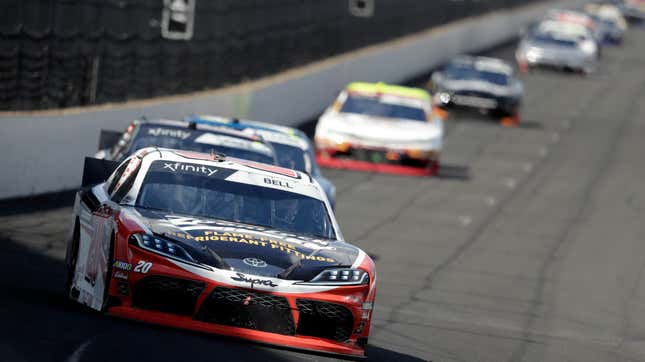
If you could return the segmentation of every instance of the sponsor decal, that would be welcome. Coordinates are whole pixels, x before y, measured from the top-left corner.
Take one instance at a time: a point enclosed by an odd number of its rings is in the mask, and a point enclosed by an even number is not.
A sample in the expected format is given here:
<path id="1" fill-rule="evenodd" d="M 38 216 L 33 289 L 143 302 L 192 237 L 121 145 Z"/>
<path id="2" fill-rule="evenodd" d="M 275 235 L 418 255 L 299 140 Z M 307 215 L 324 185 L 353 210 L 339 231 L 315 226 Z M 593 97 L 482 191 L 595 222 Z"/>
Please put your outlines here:
<path id="1" fill-rule="evenodd" d="M 132 264 L 123 261 L 117 260 L 115 260 L 113 266 L 117 269 L 119 269 L 127 271 L 131 271 L 132 269 Z"/>
<path id="2" fill-rule="evenodd" d="M 263 268 L 267 266 L 267 263 L 264 261 L 260 259 L 254 258 L 244 258 L 243 261 L 245 264 L 250 266 L 259 268 Z"/>
<path id="3" fill-rule="evenodd" d="M 114 278 L 124 280 L 128 280 L 129 276 L 129 274 L 128 273 L 123 271 L 117 270 L 114 274 Z"/>
<path id="4" fill-rule="evenodd" d="M 199 242 L 216 241 L 224 242 L 241 243 L 256 246 L 260 248 L 267 248 L 277 250 L 289 254 L 294 255 L 302 260 L 308 260 L 331 263 L 336 263 L 336 260 L 332 258 L 307 254 L 300 251 L 293 245 L 284 241 L 274 239 L 265 237 L 258 237 L 250 234 L 242 233 L 215 231 L 207 230 L 196 236 L 186 233 L 169 231 L 164 234 L 169 236 L 191 240 Z"/>
<path id="5" fill-rule="evenodd" d="M 296 179 L 300 179 L 301 177 L 297 172 L 293 170 L 280 167 L 251 161 L 238 159 L 236 162 L 252 168 L 285 176 L 290 177 Z"/>
<path id="6" fill-rule="evenodd" d="M 150 270 L 153 265 L 151 262 L 143 261 L 144 260 L 139 260 L 137 263 L 137 264 L 134 269 L 135 272 L 146 274 Z"/>
<path id="7" fill-rule="evenodd" d="M 264 183 L 271 185 L 273 185 L 285 188 L 293 189 L 294 187 L 293 185 L 286 181 L 265 177 L 264 179 Z"/>
<path id="8" fill-rule="evenodd" d="M 235 277 L 229 277 L 233 280 L 239 282 L 250 283 L 252 289 L 255 285 L 261 285 L 271 287 L 277 287 L 277 284 L 274 284 L 271 280 L 255 278 L 250 278 L 246 276 L 247 275 L 241 273 L 237 273 Z"/>
<path id="9" fill-rule="evenodd" d="M 178 138 L 184 140 L 190 137 L 191 133 L 186 131 L 176 129 L 158 128 L 151 128 L 147 130 L 149 135 L 157 137 L 162 136 Z"/>
<path id="10" fill-rule="evenodd" d="M 247 231 L 252 231 L 268 235 L 272 235 L 283 238 L 288 238 L 289 241 L 311 249 L 319 249 L 323 248 L 332 249 L 329 245 L 328 241 L 302 236 L 281 231 L 268 229 L 260 226 L 244 225 L 244 227 L 237 223 L 225 221 L 173 215 L 165 215 L 165 222 L 169 226 L 173 226 L 185 231 L 191 231 L 205 229 L 211 229 L 216 226 L 231 232 L 243 233 Z M 191 234 L 184 238 L 191 239 Z"/>
<path id="11" fill-rule="evenodd" d="M 164 162 L 163 169 L 172 171 L 173 172 L 177 172 L 194 173 L 209 176 L 216 174 L 219 170 L 218 168 L 214 168 L 204 165 L 184 163 L 177 162 L 173 163 Z"/>

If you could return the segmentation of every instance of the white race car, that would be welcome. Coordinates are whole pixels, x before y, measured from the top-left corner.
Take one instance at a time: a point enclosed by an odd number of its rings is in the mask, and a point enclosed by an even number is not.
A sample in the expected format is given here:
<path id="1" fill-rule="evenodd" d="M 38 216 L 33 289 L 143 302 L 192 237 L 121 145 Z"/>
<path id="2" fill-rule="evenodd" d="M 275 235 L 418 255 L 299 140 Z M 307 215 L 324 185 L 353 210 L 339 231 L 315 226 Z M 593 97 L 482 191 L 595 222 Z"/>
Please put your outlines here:
<path id="1" fill-rule="evenodd" d="M 444 131 L 443 118 L 446 112 L 433 108 L 430 95 L 425 90 L 378 83 L 351 83 L 340 94 L 335 101 L 320 118 L 316 127 L 315 136 L 318 164 L 324 167 L 340 168 L 376 172 L 411 175 L 430 175 L 436 173 L 438 169 Z"/>

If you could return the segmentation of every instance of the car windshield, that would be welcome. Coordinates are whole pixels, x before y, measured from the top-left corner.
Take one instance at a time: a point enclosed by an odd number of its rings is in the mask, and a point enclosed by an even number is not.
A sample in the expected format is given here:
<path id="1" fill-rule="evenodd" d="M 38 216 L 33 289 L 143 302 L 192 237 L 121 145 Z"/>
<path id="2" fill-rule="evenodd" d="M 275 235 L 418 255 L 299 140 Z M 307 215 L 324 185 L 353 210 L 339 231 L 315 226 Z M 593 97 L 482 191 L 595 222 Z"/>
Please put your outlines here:
<path id="1" fill-rule="evenodd" d="M 165 127 L 143 125 L 137 134 L 125 158 L 139 149 L 152 146 L 205 153 L 209 153 L 212 151 L 236 158 L 244 159 L 267 164 L 275 164 L 275 160 L 273 156 L 273 151 L 263 143 L 233 136 L 172 127 Z"/>
<path id="2" fill-rule="evenodd" d="M 348 96 L 342 107 L 341 112 L 346 113 L 362 114 L 367 115 L 386 118 L 402 119 L 418 121 L 426 121 L 426 116 L 425 111 L 421 108 L 387 102 L 375 97 L 353 96 Z"/>
<path id="3" fill-rule="evenodd" d="M 197 164 L 154 161 L 144 180 L 134 206 L 149 209 L 160 210 L 170 213 L 205 217 L 266 227 L 296 234 L 332 239 L 337 238 L 326 205 L 320 200 L 297 193 L 271 188 L 225 180 L 234 172 L 233 170 Z"/>
<path id="4" fill-rule="evenodd" d="M 532 36 L 532 40 L 536 42 L 561 46 L 566 47 L 576 47 L 578 43 L 574 40 L 562 38 L 558 38 L 548 34 L 539 34 L 539 33 Z"/>
<path id="5" fill-rule="evenodd" d="M 277 143 L 271 143 L 276 153 L 278 161 L 279 166 L 300 171 L 310 173 L 309 167 L 310 163 L 308 163 L 308 155 L 305 151 L 298 147 Z"/>
<path id="6" fill-rule="evenodd" d="M 508 79 L 507 75 L 503 73 L 481 70 L 476 69 L 476 68 L 464 65 L 452 65 L 447 68 L 445 73 L 447 78 L 451 80 L 481 80 L 498 85 L 508 85 Z"/>

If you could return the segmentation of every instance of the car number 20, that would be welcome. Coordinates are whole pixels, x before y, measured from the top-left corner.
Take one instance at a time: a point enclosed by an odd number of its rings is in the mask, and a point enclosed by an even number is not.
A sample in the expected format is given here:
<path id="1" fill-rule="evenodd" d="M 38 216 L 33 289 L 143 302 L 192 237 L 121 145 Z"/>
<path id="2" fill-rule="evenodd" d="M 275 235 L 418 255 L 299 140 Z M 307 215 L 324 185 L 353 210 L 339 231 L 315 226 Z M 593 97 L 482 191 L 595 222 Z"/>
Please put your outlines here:
<path id="1" fill-rule="evenodd" d="M 140 273 L 144 273 L 144 274 L 148 272 L 152 266 L 152 263 L 141 260 L 140 259 L 134 269 L 134 271 Z"/>

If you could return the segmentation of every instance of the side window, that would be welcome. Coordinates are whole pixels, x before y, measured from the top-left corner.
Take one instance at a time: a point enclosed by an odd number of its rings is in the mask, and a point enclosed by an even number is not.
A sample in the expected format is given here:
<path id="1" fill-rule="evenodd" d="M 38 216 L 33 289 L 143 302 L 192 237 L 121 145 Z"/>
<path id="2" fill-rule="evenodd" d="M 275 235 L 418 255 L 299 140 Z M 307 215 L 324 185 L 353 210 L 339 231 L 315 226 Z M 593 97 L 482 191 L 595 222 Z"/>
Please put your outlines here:
<path id="1" fill-rule="evenodd" d="M 125 155 L 130 146 L 134 139 L 134 135 L 138 129 L 136 122 L 132 122 L 128 127 L 126 131 L 115 145 L 112 150 L 112 159 L 118 160 Z"/>
<path id="2" fill-rule="evenodd" d="M 140 168 L 141 158 L 134 156 L 121 166 L 126 166 L 120 174 L 115 174 L 108 190 L 108 193 L 114 202 L 119 202 L 132 186 Z"/>
<path id="3" fill-rule="evenodd" d="M 112 175 L 108 181 L 107 188 L 107 193 L 108 195 L 112 194 L 117 183 L 119 181 L 129 162 L 124 162 L 124 163 L 120 165 L 117 169 Z"/>

